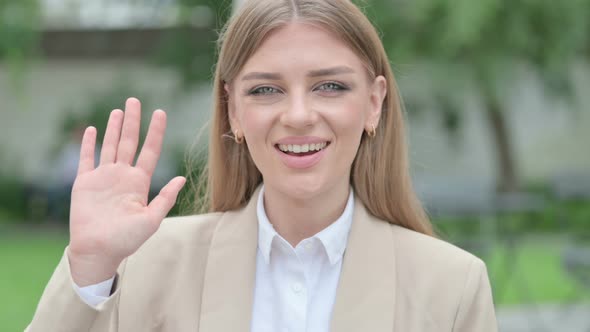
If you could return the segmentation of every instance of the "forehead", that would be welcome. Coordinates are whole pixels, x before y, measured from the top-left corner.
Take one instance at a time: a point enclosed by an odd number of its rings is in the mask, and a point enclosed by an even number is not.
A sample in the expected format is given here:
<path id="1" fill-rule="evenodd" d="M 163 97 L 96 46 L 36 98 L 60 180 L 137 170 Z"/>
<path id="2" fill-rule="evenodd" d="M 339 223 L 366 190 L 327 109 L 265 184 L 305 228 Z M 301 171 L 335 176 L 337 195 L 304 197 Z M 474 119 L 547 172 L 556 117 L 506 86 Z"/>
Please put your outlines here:
<path id="1" fill-rule="evenodd" d="M 333 33 L 324 28 L 308 23 L 294 22 L 276 29 L 269 34 L 245 64 L 238 76 L 250 71 L 258 71 L 297 72 L 337 66 L 347 66 L 352 68 L 356 71 L 364 71 L 364 66 L 360 59 L 346 43 Z"/>

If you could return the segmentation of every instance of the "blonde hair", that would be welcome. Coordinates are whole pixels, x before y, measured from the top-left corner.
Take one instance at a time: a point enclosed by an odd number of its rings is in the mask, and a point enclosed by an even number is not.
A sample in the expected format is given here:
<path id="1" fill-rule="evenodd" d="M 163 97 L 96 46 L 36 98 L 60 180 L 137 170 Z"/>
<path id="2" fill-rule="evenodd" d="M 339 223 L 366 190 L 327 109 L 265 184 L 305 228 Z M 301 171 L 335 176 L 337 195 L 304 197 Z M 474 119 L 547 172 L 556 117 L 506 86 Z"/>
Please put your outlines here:
<path id="1" fill-rule="evenodd" d="M 352 167 L 350 181 L 357 197 L 372 215 L 387 221 L 429 235 L 434 235 L 432 227 L 412 188 L 409 171 L 402 104 L 386 53 L 375 29 L 363 13 L 349 0 L 251 0 L 242 5 L 222 31 L 219 39 L 218 59 L 214 79 L 214 113 L 211 121 L 207 168 L 192 192 L 202 198 L 194 197 L 193 212 L 210 212 L 234 210 L 244 206 L 262 181 L 262 177 L 252 160 L 246 144 L 237 144 L 233 141 L 228 114 L 227 98 L 224 84 L 233 80 L 246 62 L 271 31 L 294 21 L 310 23 L 323 27 L 343 40 L 363 61 L 373 77 L 383 75 L 388 83 L 380 121 L 376 129 L 376 136 L 370 137 L 364 133 Z"/>

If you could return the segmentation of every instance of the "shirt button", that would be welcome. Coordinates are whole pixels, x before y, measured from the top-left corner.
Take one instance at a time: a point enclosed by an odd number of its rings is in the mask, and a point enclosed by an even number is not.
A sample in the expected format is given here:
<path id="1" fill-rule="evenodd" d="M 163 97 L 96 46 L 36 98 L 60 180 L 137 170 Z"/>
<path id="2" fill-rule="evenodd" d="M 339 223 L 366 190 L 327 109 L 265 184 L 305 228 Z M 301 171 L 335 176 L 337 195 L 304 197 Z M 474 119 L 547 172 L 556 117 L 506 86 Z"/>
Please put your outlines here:
<path id="1" fill-rule="evenodd" d="M 295 293 L 299 293 L 303 290 L 303 286 L 299 283 L 294 283 L 292 286 L 292 288 Z"/>
<path id="2" fill-rule="evenodd" d="M 305 249 L 307 250 L 311 250 L 313 248 L 313 244 L 309 243 L 306 243 L 305 245 Z"/>

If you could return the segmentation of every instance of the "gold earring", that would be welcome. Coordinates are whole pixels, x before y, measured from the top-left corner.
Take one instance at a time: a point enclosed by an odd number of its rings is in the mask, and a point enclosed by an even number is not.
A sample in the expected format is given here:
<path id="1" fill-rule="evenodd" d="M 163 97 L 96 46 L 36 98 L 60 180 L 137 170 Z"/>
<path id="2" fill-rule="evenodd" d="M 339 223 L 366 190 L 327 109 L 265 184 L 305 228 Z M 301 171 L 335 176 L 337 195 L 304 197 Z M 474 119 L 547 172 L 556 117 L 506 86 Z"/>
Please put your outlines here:
<path id="1" fill-rule="evenodd" d="M 235 130 L 234 133 L 234 139 L 237 144 L 242 144 L 244 140 L 244 137 L 238 135 L 239 131 L 237 130 Z"/>
<path id="2" fill-rule="evenodd" d="M 371 129 L 367 131 L 367 133 L 368 137 L 372 138 L 376 136 L 376 129 L 374 124 L 372 124 L 371 127 Z"/>

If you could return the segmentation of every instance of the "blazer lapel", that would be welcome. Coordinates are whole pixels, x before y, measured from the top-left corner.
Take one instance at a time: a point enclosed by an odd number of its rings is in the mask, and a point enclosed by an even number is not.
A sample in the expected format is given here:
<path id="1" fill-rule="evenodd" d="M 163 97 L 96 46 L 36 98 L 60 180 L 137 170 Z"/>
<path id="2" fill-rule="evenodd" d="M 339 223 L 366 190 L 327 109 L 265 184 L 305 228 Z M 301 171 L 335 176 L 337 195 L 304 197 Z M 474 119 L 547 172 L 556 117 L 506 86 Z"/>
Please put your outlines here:
<path id="1" fill-rule="evenodd" d="M 396 271 L 394 246 L 391 225 L 370 215 L 361 202 L 356 198 L 352 225 L 346 250 L 343 259 L 342 269 L 332 316 L 331 331 L 336 332 L 370 331 L 374 332 L 385 331 L 389 332 L 393 331 L 395 310 L 396 282 Z"/>
<path id="2" fill-rule="evenodd" d="M 256 270 L 256 255 L 258 240 L 258 225 L 256 211 L 259 189 L 253 195 L 246 207 L 234 212 L 226 212 L 221 218 L 213 236 L 206 268 L 203 289 L 199 332 L 209 332 L 228 331 L 237 332 L 250 330 Z"/>

